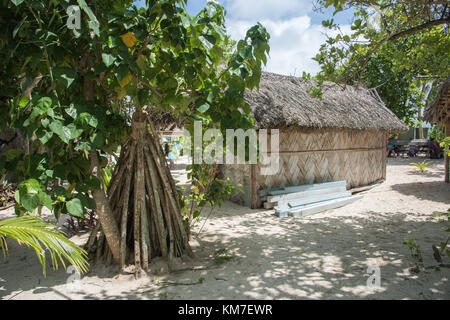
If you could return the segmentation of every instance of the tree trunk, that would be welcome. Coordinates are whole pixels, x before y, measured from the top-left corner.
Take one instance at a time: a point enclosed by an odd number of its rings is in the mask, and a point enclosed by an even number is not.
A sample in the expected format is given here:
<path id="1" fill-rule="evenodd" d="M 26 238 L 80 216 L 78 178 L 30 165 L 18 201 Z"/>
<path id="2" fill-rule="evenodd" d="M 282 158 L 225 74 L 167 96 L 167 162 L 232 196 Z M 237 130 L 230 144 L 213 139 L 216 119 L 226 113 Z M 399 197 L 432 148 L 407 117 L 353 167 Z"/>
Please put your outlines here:
<path id="1" fill-rule="evenodd" d="M 147 114 L 142 111 L 135 111 L 132 122 L 132 132 L 122 148 L 119 160 L 115 168 L 108 190 L 108 199 L 114 217 L 118 224 L 118 234 L 120 238 L 120 263 L 122 268 L 132 261 L 135 265 L 136 272 L 147 269 L 152 258 L 160 256 L 167 260 L 170 271 L 174 257 L 179 257 L 186 253 L 192 257 L 192 252 L 189 244 L 185 226 L 182 219 L 178 194 L 153 126 Z M 105 227 L 101 220 L 102 228 L 97 243 L 97 256 L 105 258 L 108 263 L 111 259 L 111 255 L 115 256 L 115 240 L 112 247 L 111 241 L 103 241 L 104 233 L 108 239 Z M 147 130 L 149 124 L 152 131 Z"/>
<path id="2" fill-rule="evenodd" d="M 92 190 L 93 197 L 96 204 L 96 210 L 98 217 L 100 223 L 102 228 L 102 231 L 106 237 L 107 243 L 111 251 L 112 257 L 114 262 L 118 263 L 120 259 L 120 242 L 118 224 L 113 214 L 107 197 L 103 185 L 100 170 L 97 152 L 95 150 L 90 153 L 91 163 L 91 173 L 95 176 L 100 180 L 100 190 Z"/>
<path id="3" fill-rule="evenodd" d="M 97 151 L 93 149 L 90 153 L 91 166 L 90 173 L 97 177 L 100 181 L 100 190 L 94 190 L 92 193 L 96 206 L 96 212 L 101 226 L 100 237 L 98 244 L 103 244 L 99 247 L 107 246 L 108 250 L 104 250 L 108 255 L 108 261 L 112 260 L 118 264 L 120 260 L 120 240 L 118 222 L 115 218 L 111 209 L 109 201 L 103 186 L 103 180 L 101 175 Z M 94 80 L 86 76 L 85 75 L 83 83 L 83 96 L 86 101 L 94 101 Z M 90 247 L 95 243 L 95 239 L 97 236 L 97 230 L 93 231 L 88 242 L 91 245 L 87 247 L 90 252 Z M 91 66 L 92 64 L 88 56 L 82 63 L 83 67 Z M 100 252 L 97 252 L 98 257 Z"/>
<path id="4" fill-rule="evenodd" d="M 419 129 L 419 139 L 425 139 L 424 136 L 423 124 L 422 121 L 423 121 L 422 116 L 422 107 L 419 107 L 418 109 L 418 113 Z"/>
<path id="5" fill-rule="evenodd" d="M 444 180 L 446 183 L 450 183 L 450 156 L 449 158 L 447 151 L 444 156 L 444 160 L 445 176 Z M 450 137 L 450 122 L 448 122 L 445 127 L 445 135 L 446 137 Z"/>
<path id="6" fill-rule="evenodd" d="M 418 110 L 419 131 L 419 139 L 425 139 L 424 137 L 423 122 L 422 124 L 423 119 L 422 114 L 422 106 L 419 105 Z M 426 101 L 426 97 L 424 96 L 426 87 L 426 83 L 423 83 L 421 88 L 421 92 L 423 96 L 421 99 L 422 99 L 425 101 Z"/>

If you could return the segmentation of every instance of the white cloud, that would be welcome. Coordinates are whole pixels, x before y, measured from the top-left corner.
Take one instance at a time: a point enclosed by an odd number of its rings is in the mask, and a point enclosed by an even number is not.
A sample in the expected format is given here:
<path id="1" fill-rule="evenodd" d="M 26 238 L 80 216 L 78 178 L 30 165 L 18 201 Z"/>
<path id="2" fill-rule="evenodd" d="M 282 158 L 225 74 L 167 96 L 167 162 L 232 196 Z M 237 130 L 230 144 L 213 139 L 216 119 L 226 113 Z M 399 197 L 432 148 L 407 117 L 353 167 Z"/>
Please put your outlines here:
<path id="1" fill-rule="evenodd" d="M 283 20 L 269 19 L 259 20 L 267 29 L 271 36 L 270 43 L 270 58 L 264 71 L 268 71 L 281 74 L 301 76 L 302 72 L 305 71 L 314 74 L 320 70 L 319 65 L 311 59 L 319 52 L 320 46 L 326 39 L 325 30 L 321 25 L 311 25 L 311 19 L 305 15 Z M 235 40 L 242 39 L 245 35 L 247 29 L 257 22 L 249 20 L 237 20 L 231 19 L 227 21 L 228 31 Z"/>
<path id="2" fill-rule="evenodd" d="M 235 19 L 246 20 L 261 19 L 265 18 L 278 19 L 304 14 L 311 11 L 312 7 L 312 0 L 227 0 L 221 1 L 221 3 L 225 5 L 227 12 Z"/>

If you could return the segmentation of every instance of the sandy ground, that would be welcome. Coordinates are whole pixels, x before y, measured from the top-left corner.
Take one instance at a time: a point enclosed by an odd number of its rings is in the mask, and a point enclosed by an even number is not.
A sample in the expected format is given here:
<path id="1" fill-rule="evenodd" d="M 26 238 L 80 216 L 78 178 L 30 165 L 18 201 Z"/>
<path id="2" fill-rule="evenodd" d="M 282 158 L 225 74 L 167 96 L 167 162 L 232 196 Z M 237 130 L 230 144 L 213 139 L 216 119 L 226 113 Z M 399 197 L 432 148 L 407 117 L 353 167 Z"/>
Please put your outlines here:
<path id="1" fill-rule="evenodd" d="M 0 298 L 5 299 L 450 299 L 450 269 L 444 268 L 437 270 L 430 268 L 417 274 L 409 270 L 414 264 L 408 249 L 402 242 L 407 238 L 415 238 L 422 249 L 425 266 L 435 265 L 432 255 L 431 245 L 446 239 L 446 223 L 432 218 L 433 213 L 443 212 L 450 208 L 450 185 L 443 183 L 443 161 L 434 160 L 433 168 L 424 174 L 414 173 L 409 164 L 409 159 L 389 159 L 386 182 L 365 193 L 364 198 L 348 206 L 304 218 L 276 218 L 272 210 L 252 210 L 230 203 L 215 211 L 198 238 L 191 241 L 196 257 L 193 261 L 185 258 L 177 267 L 187 270 L 166 274 L 165 264 L 160 261 L 153 262 L 148 276 L 136 280 L 132 274 L 121 273 L 114 267 L 91 264 L 91 270 L 72 286 L 65 285 L 72 275 L 61 269 L 56 271 L 49 269 L 45 279 L 38 261 L 31 249 L 9 242 L 10 251 L 6 261 L 0 261 Z M 381 286 L 377 288 L 367 288 L 368 266 L 379 266 L 381 275 Z M 88 235 L 82 234 L 71 238 L 81 245 Z M 0 218 L 5 218 L 13 213 L 2 211 Z"/>

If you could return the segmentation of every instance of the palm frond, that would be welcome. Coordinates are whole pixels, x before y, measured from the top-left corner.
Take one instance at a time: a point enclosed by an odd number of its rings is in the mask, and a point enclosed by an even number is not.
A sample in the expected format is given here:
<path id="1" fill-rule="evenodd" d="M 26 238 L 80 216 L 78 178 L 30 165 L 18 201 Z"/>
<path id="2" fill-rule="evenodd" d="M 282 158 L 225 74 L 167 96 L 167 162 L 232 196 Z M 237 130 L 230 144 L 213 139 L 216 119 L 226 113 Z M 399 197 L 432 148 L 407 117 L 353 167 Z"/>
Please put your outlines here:
<path id="1" fill-rule="evenodd" d="M 56 229 L 54 225 L 47 223 L 36 217 L 24 216 L 23 217 L 11 218 L 0 221 L 0 246 L 5 256 L 8 249 L 6 245 L 6 237 L 15 240 L 20 244 L 24 244 L 34 249 L 40 262 L 43 267 L 43 274 L 46 275 L 46 251 L 49 251 L 53 267 L 58 269 L 58 259 L 66 269 L 64 258 L 77 269 L 80 274 L 86 272 L 88 268 L 87 255 L 86 251 L 82 249 L 66 238 L 60 230 Z"/>

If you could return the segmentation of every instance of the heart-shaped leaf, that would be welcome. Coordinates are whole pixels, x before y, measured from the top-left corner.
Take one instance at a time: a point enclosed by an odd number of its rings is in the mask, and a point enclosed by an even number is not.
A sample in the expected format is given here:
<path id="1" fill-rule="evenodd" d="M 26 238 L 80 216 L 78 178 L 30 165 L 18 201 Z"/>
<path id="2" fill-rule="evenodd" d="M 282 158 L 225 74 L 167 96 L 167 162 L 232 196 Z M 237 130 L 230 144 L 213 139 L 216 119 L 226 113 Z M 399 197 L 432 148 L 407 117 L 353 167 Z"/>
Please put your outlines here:
<path id="1" fill-rule="evenodd" d="M 75 216 L 82 217 L 83 217 L 84 211 L 82 203 L 80 199 L 76 198 L 74 198 L 66 203 L 66 207 L 69 213 Z"/>

